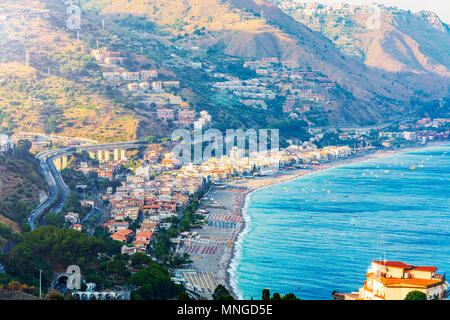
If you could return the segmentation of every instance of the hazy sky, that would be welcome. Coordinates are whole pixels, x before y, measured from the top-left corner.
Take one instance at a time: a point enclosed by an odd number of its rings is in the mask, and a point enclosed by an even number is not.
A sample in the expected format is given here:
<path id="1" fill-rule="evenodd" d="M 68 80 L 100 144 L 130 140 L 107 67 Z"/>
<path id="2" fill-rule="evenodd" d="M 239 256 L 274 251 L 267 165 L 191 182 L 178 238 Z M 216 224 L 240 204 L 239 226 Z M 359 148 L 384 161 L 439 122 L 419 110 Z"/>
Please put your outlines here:
<path id="1" fill-rule="evenodd" d="M 445 23 L 450 24 L 450 0 L 298 0 L 298 2 L 315 2 L 320 3 L 331 4 L 339 2 L 343 2 L 353 4 L 362 4 L 369 5 L 373 3 L 377 3 L 389 6 L 395 6 L 401 9 L 408 10 L 415 12 L 423 10 L 427 10 L 435 12 Z"/>

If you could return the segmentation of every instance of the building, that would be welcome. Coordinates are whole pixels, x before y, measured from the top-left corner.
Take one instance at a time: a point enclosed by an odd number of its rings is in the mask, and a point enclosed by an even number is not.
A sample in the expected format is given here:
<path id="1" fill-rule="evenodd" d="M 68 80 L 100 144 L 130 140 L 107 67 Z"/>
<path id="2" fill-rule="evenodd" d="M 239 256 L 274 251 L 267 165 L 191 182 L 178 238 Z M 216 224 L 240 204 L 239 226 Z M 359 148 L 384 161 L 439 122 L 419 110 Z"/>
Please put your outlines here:
<path id="1" fill-rule="evenodd" d="M 195 121 L 196 113 L 194 110 L 179 110 L 177 115 L 178 119 L 177 123 L 188 124 L 192 123 Z"/>
<path id="2" fill-rule="evenodd" d="M 163 83 L 159 81 L 154 81 L 152 84 L 152 89 L 155 91 L 161 91 L 163 88 Z"/>
<path id="3" fill-rule="evenodd" d="M 136 234 L 136 241 L 146 243 L 146 244 L 150 243 L 151 239 L 152 239 L 153 233 L 150 231 L 141 231 Z"/>
<path id="4" fill-rule="evenodd" d="M 0 152 L 8 152 L 11 148 L 11 142 L 8 136 L 6 135 L 1 134 L 0 137 Z"/>
<path id="5" fill-rule="evenodd" d="M 123 221 L 109 220 L 103 225 L 109 234 L 110 233 L 115 233 L 119 231 L 128 229 L 129 224 L 127 223 L 129 222 Z"/>
<path id="6" fill-rule="evenodd" d="M 80 224 L 74 224 L 72 227 L 73 230 L 76 230 L 81 232 L 82 228 L 82 225 Z"/>
<path id="7" fill-rule="evenodd" d="M 157 109 L 157 117 L 161 119 L 168 120 L 172 120 L 175 118 L 175 114 L 173 109 L 163 108 L 159 109 Z"/>
<path id="8" fill-rule="evenodd" d="M 119 241 L 127 243 L 131 241 L 133 237 L 133 231 L 128 229 L 124 229 L 116 232 L 110 236 L 113 240 Z"/>
<path id="9" fill-rule="evenodd" d="M 410 291 L 419 291 L 425 293 L 428 300 L 438 300 L 445 299 L 448 295 L 448 284 L 443 276 L 436 273 L 438 267 L 424 266 L 415 266 L 396 261 L 372 261 L 370 270 L 366 275 L 367 279 L 362 287 L 356 292 L 348 294 L 334 294 L 334 298 L 338 300 L 404 300 Z"/>
<path id="10" fill-rule="evenodd" d="M 127 85 L 129 91 L 137 91 L 139 87 L 140 86 L 136 83 L 129 83 L 128 86 Z"/>
<path id="11" fill-rule="evenodd" d="M 70 222 L 72 224 L 76 224 L 79 220 L 79 214 L 77 213 L 70 212 L 66 215 L 65 216 L 65 222 Z"/>
<path id="12" fill-rule="evenodd" d="M 148 80 L 159 77 L 158 76 L 158 74 L 157 70 L 141 70 L 140 72 L 141 80 Z"/>
<path id="13" fill-rule="evenodd" d="M 180 81 L 164 81 L 163 83 L 163 87 L 168 87 L 179 88 L 180 86 Z"/>

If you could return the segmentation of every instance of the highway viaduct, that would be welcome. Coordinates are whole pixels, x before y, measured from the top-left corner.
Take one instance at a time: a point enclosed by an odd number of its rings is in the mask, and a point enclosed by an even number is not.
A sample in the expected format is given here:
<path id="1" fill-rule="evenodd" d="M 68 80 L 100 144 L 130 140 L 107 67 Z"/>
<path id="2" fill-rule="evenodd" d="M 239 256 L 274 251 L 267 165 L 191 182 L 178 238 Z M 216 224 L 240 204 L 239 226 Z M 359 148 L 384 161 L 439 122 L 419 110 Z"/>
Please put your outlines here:
<path id="1" fill-rule="evenodd" d="M 114 160 L 118 159 L 122 160 L 126 158 L 126 150 L 133 149 L 137 149 L 147 143 L 139 140 L 131 142 L 113 143 L 93 145 L 86 145 L 75 147 L 66 147 L 49 150 L 38 155 L 37 158 L 40 162 L 41 170 L 48 185 L 49 193 L 45 201 L 41 202 L 30 214 L 27 221 L 33 231 L 36 227 L 36 222 L 41 215 L 45 216 L 51 209 L 57 213 L 62 211 L 65 200 L 70 191 L 68 187 L 63 180 L 59 172 L 67 166 L 70 157 L 76 152 L 85 151 L 92 155 L 101 162 L 107 161 L 111 161 L 111 154 Z"/>

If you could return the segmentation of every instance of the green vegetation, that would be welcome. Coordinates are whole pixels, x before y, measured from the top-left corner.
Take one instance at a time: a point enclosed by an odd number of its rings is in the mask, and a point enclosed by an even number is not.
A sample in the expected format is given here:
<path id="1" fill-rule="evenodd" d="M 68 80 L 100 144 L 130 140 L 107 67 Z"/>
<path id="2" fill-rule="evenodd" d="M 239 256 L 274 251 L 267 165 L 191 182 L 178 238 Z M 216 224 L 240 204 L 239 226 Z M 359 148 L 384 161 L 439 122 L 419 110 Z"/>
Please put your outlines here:
<path id="1" fill-rule="evenodd" d="M 415 290 L 408 293 L 404 300 L 427 300 L 426 294 L 420 291 Z"/>
<path id="2" fill-rule="evenodd" d="M 90 237 L 75 230 L 58 228 L 53 226 L 40 227 L 25 235 L 24 240 L 8 253 L 0 257 L 0 263 L 4 264 L 6 273 L 0 275 L 0 284 L 7 284 L 14 280 L 25 284 L 37 286 L 39 281 L 39 269 L 43 270 L 43 287 L 48 288 L 53 277 L 53 271 L 63 272 L 67 266 L 75 264 L 79 266 L 86 281 L 96 283 L 99 289 L 109 289 L 115 286 L 132 285 L 137 287 L 132 293 L 132 298 L 141 300 L 154 299 L 168 299 L 176 297 L 185 290 L 182 287 L 174 284 L 171 280 L 167 269 L 144 254 L 139 253 L 130 257 L 126 254 L 120 254 L 121 243 L 108 238 L 110 242 L 94 237 Z M 107 236 L 98 228 L 95 235 L 106 238 Z M 138 270 L 133 275 L 127 267 L 130 261 L 131 267 Z"/>
<path id="3" fill-rule="evenodd" d="M 225 60 L 225 63 L 220 63 L 217 69 L 217 72 L 231 75 L 237 77 L 242 80 L 246 80 L 251 79 L 258 78 L 258 74 L 253 70 L 248 68 L 243 67 L 243 61 L 240 61 L 236 63 L 227 63 Z"/>
<path id="4" fill-rule="evenodd" d="M 52 277 L 52 271 L 59 270 L 73 264 L 77 264 L 81 267 L 85 267 L 96 258 L 98 253 L 105 250 L 105 246 L 104 242 L 92 237 L 90 238 L 80 232 L 68 229 L 62 229 L 51 226 L 46 227 L 40 227 L 26 234 L 22 242 L 17 245 L 9 252 L 4 256 L 0 260 L 5 266 L 6 272 L 21 282 L 30 285 L 38 285 L 39 269 L 44 270 L 43 275 L 43 283 L 47 286 L 49 285 Z"/>
<path id="5" fill-rule="evenodd" d="M 208 190 L 210 185 L 208 183 L 204 189 L 199 191 L 190 197 L 190 204 L 184 209 L 182 218 L 181 220 L 176 217 L 173 217 L 166 221 L 172 223 L 170 228 L 166 230 L 163 229 L 156 235 L 152 251 L 157 259 L 164 265 L 172 267 L 182 266 L 183 265 L 191 262 L 188 254 L 179 255 L 174 253 L 174 245 L 169 239 L 176 237 L 179 233 L 190 230 L 192 225 L 197 225 L 203 222 L 202 221 L 203 217 L 194 213 L 198 208 L 200 199 L 204 196 L 204 193 Z"/>
<path id="6" fill-rule="evenodd" d="M 263 301 L 276 300 L 300 300 L 292 293 L 287 294 L 283 296 L 278 293 L 274 293 L 272 297 L 270 297 L 270 293 L 269 289 L 263 289 L 262 292 L 262 299 Z"/>
<path id="7" fill-rule="evenodd" d="M 132 299 L 137 300 L 163 300 L 178 296 L 184 291 L 183 287 L 174 284 L 171 280 L 168 271 L 155 261 L 150 261 L 148 268 L 137 272 L 130 277 L 130 283 L 139 287 L 139 289 L 133 291 L 131 295 Z"/>
<path id="8" fill-rule="evenodd" d="M 214 291 L 213 295 L 213 299 L 216 300 L 234 300 L 234 299 L 230 293 L 226 288 L 225 286 L 220 284 L 221 285 L 218 285 Z"/>
<path id="9" fill-rule="evenodd" d="M 29 213 L 39 202 L 39 192 L 47 187 L 45 181 L 40 172 L 40 168 L 39 163 L 29 151 L 31 144 L 28 140 L 20 140 L 15 149 L 14 155 L 0 156 L 0 214 L 9 219 L 17 223 L 23 230 L 27 230 L 24 223 Z"/>

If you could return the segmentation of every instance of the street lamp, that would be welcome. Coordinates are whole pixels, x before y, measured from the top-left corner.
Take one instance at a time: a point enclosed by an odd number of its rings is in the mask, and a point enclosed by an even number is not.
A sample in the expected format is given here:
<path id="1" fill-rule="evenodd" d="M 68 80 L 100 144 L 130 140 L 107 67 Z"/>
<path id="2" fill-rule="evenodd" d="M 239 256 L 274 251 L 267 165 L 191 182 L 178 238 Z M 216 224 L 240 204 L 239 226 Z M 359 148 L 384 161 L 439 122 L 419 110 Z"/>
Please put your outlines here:
<path id="1" fill-rule="evenodd" d="M 42 271 L 43 270 L 39 269 L 39 275 L 40 273 L 39 278 L 39 297 L 41 300 L 41 295 L 42 279 Z"/>

